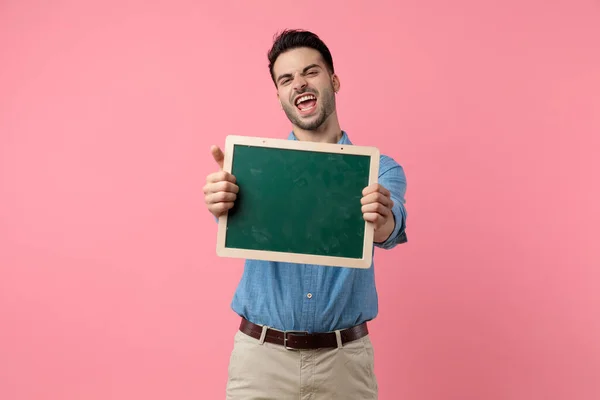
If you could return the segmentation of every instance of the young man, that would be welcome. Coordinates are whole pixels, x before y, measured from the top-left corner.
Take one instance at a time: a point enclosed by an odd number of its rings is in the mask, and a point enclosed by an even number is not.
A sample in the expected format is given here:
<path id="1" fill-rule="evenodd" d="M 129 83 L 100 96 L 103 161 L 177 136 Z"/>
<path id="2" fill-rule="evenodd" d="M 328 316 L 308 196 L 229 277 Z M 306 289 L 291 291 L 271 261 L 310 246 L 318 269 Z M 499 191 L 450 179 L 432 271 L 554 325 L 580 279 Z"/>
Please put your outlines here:
<path id="1" fill-rule="evenodd" d="M 235 337 L 229 367 L 227 399 L 363 399 L 377 399 L 377 382 L 374 374 L 373 351 L 366 324 L 377 315 L 378 304 L 373 265 L 368 269 L 343 268 L 247 260 L 242 277 L 233 299 L 232 309 L 243 318 Z M 341 130 L 336 111 L 336 95 L 340 88 L 340 79 L 335 73 L 331 55 L 326 45 L 312 32 L 290 30 L 280 33 L 268 54 L 270 72 L 282 107 L 294 127 L 288 139 L 352 145 L 347 133 Z M 406 215 L 405 204 L 406 179 L 402 167 L 389 157 L 382 155 L 380 161 L 379 183 L 365 188 L 361 202 L 364 219 L 372 223 L 375 229 L 374 246 L 390 249 L 406 241 L 405 228 Z M 239 189 L 234 176 L 222 171 L 224 155 L 218 147 L 212 146 L 212 155 L 221 169 L 207 177 L 204 192 L 208 210 L 217 218 L 233 207 Z"/>

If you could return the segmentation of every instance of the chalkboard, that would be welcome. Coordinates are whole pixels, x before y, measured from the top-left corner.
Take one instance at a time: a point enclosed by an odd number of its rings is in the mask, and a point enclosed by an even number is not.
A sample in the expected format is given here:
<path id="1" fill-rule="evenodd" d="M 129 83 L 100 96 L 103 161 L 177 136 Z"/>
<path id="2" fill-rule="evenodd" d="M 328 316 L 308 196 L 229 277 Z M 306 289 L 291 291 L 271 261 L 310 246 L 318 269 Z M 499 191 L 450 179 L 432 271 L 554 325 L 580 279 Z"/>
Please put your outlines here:
<path id="1" fill-rule="evenodd" d="M 233 174 L 240 189 L 234 207 L 225 215 L 220 217 L 217 239 L 217 252 L 218 256 L 369 269 L 372 260 L 373 242 L 373 225 L 363 220 L 361 201 L 363 188 L 377 181 L 379 165 L 379 150 L 373 147 L 237 136 L 227 136 L 225 148 L 224 170 Z"/>

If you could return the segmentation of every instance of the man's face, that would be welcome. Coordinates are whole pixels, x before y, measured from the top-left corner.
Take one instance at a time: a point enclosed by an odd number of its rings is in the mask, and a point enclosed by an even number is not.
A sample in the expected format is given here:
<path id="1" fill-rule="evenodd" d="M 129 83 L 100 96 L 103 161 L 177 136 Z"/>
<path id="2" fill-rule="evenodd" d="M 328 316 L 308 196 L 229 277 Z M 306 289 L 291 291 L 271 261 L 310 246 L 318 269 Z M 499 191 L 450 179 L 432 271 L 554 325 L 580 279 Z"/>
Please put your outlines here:
<path id="1" fill-rule="evenodd" d="M 335 91 L 338 85 L 337 77 L 331 76 L 319 52 L 310 48 L 298 48 L 281 54 L 277 59 L 273 67 L 279 100 L 289 120 L 296 126 L 305 130 L 315 130 L 320 127 L 335 110 Z"/>

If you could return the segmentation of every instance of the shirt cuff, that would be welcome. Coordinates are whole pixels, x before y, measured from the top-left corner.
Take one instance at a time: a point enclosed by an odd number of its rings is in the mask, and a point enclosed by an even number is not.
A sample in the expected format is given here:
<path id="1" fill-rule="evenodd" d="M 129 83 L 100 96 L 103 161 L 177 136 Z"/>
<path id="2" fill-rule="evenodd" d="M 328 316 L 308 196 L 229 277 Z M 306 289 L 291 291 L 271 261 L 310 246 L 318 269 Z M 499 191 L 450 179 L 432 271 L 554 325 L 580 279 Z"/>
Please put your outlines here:
<path id="1" fill-rule="evenodd" d="M 393 231 L 389 237 L 385 242 L 379 243 L 375 242 L 374 244 L 375 246 L 386 250 L 391 249 L 397 245 L 407 242 L 407 236 L 405 230 L 406 210 L 402 204 L 395 201 L 392 209 L 392 213 L 395 220 L 395 226 Z"/>

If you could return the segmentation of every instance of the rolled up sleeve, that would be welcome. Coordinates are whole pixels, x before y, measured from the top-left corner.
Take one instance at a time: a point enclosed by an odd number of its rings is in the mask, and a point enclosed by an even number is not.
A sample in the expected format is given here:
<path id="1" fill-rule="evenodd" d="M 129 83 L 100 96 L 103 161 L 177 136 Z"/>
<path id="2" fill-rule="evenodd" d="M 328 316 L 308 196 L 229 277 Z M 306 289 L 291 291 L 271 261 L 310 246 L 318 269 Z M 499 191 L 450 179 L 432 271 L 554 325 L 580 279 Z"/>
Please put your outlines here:
<path id="1" fill-rule="evenodd" d="M 406 227 L 407 212 L 405 205 L 406 201 L 405 198 L 407 186 L 406 176 L 404 170 L 399 164 L 389 157 L 383 156 L 380 165 L 379 183 L 390 191 L 393 202 L 392 212 L 395 222 L 395 226 L 393 231 L 386 241 L 379 243 L 375 241 L 374 246 L 384 249 L 392 249 L 397 245 L 407 242 Z"/>

